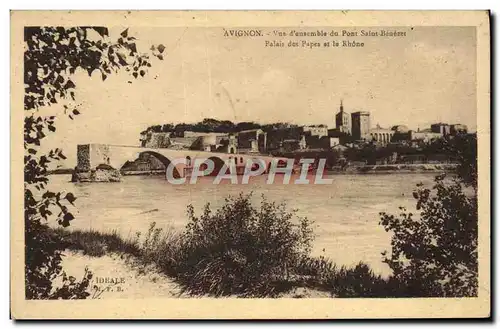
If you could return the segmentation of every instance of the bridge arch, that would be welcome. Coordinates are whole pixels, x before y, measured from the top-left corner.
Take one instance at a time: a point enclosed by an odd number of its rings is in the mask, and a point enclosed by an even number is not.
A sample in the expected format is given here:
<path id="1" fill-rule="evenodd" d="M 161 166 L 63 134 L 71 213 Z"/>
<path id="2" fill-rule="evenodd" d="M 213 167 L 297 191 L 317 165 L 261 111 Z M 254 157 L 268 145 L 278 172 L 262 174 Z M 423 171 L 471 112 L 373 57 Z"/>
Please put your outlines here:
<path id="1" fill-rule="evenodd" d="M 212 156 L 207 159 L 213 161 L 214 165 L 214 168 L 211 174 L 209 175 L 213 176 L 217 176 L 223 167 L 225 163 L 220 157 Z"/>
<path id="2" fill-rule="evenodd" d="M 154 157 L 158 160 L 165 166 L 165 170 L 167 170 L 168 166 L 171 164 L 171 160 L 165 156 L 157 152 L 151 151 L 145 151 L 139 153 L 139 157 L 142 154 L 146 154 Z M 173 174 L 174 178 L 178 178 L 182 177 L 178 169 L 174 167 L 173 172 Z M 185 165 L 180 165 L 183 166 Z"/>

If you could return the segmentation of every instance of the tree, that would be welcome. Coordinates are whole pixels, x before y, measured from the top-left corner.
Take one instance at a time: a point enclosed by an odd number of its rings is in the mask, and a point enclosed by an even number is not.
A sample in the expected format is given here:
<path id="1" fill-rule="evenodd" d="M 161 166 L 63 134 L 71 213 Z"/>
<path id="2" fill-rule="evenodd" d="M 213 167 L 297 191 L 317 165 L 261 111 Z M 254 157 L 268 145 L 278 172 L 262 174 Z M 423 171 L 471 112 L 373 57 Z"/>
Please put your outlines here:
<path id="1" fill-rule="evenodd" d="M 404 296 L 421 297 L 467 297 L 477 296 L 478 278 L 478 227 L 477 188 L 477 143 L 474 135 L 463 136 L 450 140 L 447 149 L 452 151 L 461 160 L 454 178 L 450 179 L 443 175 L 437 176 L 432 189 L 425 188 L 419 183 L 412 196 L 417 200 L 416 209 L 420 213 L 415 215 L 404 208 L 399 216 L 382 213 L 380 223 L 388 231 L 393 232 L 391 244 L 392 250 L 390 255 L 383 253 L 385 261 L 393 271 L 393 275 L 401 288 L 399 292 Z"/>
<path id="2" fill-rule="evenodd" d="M 151 65 L 149 56 L 138 52 L 134 36 L 129 36 L 128 29 L 121 33 L 117 41 L 111 41 L 106 27 L 26 27 L 24 33 L 25 50 L 24 55 L 24 83 L 25 87 L 24 102 L 25 117 L 24 124 L 24 170 L 25 180 L 24 184 L 25 198 L 24 206 L 25 214 L 25 270 L 26 298 L 31 299 L 64 298 L 85 298 L 83 291 L 91 278 L 91 272 L 86 272 L 83 280 L 78 283 L 73 280 L 66 286 L 54 292 L 51 281 L 56 277 L 62 274 L 61 255 L 64 245 L 60 238 L 48 230 L 47 222 L 54 218 L 60 226 L 67 227 L 74 218 L 69 209 L 77 198 L 72 193 L 54 192 L 46 190 L 48 181 L 47 172 L 50 163 L 65 158 L 61 149 L 50 150 L 47 154 L 41 154 L 40 147 L 42 141 L 47 135 L 56 131 L 55 120 L 57 115 L 41 116 L 38 109 L 59 103 L 63 104 L 65 114 L 72 119 L 80 113 L 77 106 L 71 104 L 76 98 L 76 86 L 71 78 L 77 70 L 85 70 L 90 77 L 96 71 L 104 81 L 111 74 L 123 68 L 134 78 L 143 77 Z M 163 45 L 150 47 L 153 55 L 162 60 L 165 49 Z"/>

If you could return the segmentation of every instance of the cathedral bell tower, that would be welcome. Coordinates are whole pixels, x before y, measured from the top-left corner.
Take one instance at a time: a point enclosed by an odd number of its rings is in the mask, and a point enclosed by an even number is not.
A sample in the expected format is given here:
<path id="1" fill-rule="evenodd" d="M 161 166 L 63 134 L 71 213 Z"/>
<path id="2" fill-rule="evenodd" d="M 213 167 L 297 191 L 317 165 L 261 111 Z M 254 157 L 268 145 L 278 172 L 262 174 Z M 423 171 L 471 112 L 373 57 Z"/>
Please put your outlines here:
<path id="1" fill-rule="evenodd" d="M 351 134 L 351 117 L 348 113 L 344 111 L 343 102 L 342 98 L 340 101 L 340 110 L 341 111 L 336 114 L 336 127 L 339 131 L 344 133 Z"/>

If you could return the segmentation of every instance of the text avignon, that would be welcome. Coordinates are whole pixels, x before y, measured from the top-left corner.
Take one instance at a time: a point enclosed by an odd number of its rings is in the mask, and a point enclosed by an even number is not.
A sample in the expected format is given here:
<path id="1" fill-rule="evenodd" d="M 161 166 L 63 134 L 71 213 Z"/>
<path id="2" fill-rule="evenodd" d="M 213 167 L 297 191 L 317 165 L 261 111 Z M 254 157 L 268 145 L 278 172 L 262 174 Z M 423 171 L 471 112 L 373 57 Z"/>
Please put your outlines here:
<path id="1" fill-rule="evenodd" d="M 227 37 L 258 37 L 263 36 L 263 34 L 262 30 L 254 29 L 246 30 L 240 29 L 242 30 L 231 30 L 233 29 L 228 30 L 224 29 L 224 36 Z"/>

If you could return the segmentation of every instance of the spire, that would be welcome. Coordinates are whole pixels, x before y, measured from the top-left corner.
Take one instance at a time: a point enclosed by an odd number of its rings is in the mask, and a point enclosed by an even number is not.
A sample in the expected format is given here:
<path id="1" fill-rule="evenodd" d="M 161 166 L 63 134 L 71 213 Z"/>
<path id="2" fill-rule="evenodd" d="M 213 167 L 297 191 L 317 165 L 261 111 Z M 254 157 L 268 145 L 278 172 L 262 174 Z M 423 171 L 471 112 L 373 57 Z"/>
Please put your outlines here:
<path id="1" fill-rule="evenodd" d="M 340 102 L 340 112 L 343 112 L 343 99 L 341 99 Z"/>

